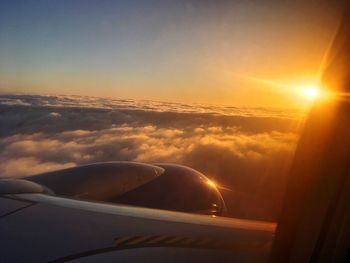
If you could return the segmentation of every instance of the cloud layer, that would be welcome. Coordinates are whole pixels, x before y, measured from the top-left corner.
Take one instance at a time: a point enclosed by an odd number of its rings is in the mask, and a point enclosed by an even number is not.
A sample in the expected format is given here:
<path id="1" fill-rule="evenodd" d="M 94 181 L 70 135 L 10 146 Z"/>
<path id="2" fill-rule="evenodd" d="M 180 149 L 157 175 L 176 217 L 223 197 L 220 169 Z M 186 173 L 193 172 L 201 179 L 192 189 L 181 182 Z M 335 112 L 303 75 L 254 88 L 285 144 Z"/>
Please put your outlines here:
<path id="1" fill-rule="evenodd" d="M 280 204 L 287 172 L 298 136 L 299 121 L 295 112 L 288 115 L 286 112 L 277 114 L 278 110 L 248 109 L 232 110 L 230 114 L 219 113 L 217 109 L 206 106 L 206 111 L 193 105 L 167 104 L 147 102 L 150 106 L 132 101 L 125 101 L 119 104 L 114 100 L 76 97 L 68 99 L 70 97 L 24 96 L 0 96 L 0 163 L 0 176 L 18 177 L 87 163 L 117 160 L 130 160 L 146 162 L 170 162 L 188 165 L 204 173 L 224 188 L 223 193 L 228 201 L 230 213 L 235 216 L 272 220 L 276 218 Z M 156 112 L 152 107 L 158 108 Z"/>

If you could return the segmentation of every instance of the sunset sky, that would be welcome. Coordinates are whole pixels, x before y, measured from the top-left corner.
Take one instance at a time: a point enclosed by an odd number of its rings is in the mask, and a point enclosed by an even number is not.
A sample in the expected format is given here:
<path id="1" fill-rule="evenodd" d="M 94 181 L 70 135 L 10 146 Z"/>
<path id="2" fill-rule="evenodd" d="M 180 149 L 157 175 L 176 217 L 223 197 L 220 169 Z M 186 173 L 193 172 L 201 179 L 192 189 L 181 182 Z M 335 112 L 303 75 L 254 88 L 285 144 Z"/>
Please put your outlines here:
<path id="1" fill-rule="evenodd" d="M 113 1 L 101 0 L 5 0 L 0 3 L 0 177 L 21 177 L 71 167 L 100 162 L 119 161 L 132 161 L 150 163 L 166 162 L 186 165 L 203 173 L 225 191 L 230 216 L 263 220 L 274 220 L 278 217 L 286 180 L 307 112 L 315 101 L 332 97 L 327 90 L 317 89 L 327 55 L 340 21 L 340 1 L 312 0 L 186 0 Z"/>
<path id="2" fill-rule="evenodd" d="M 331 6 L 320 1 L 164 1 L 71 1 L 39 0 L 35 1 L 0 1 L 0 93 L 68 94 L 110 97 L 221 104 L 244 106 L 279 106 L 294 107 L 305 103 L 305 98 L 298 96 L 298 89 L 315 83 L 318 79 L 323 58 L 336 30 L 339 17 L 338 9 L 335 3 Z"/>

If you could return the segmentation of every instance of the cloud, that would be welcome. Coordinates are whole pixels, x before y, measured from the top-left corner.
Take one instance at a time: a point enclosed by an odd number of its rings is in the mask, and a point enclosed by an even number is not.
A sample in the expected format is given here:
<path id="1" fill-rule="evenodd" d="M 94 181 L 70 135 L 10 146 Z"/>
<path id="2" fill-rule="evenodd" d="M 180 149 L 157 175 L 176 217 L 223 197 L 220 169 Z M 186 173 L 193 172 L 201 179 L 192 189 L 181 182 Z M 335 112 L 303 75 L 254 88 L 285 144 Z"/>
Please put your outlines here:
<path id="1" fill-rule="evenodd" d="M 62 95 L 58 96 L 42 95 L 0 95 L 0 105 L 23 106 L 37 107 L 60 108 L 106 109 L 111 110 L 136 110 L 158 112 L 192 113 L 223 115 L 228 116 L 257 117 L 271 117 L 278 118 L 299 119 L 303 111 L 296 109 L 288 109 L 266 108 L 262 107 L 256 108 L 252 108 L 236 107 L 220 105 L 191 104 L 141 100 L 103 98 L 72 95 Z"/>
<path id="2" fill-rule="evenodd" d="M 277 131 L 284 132 L 297 131 L 300 125 L 301 114 L 297 111 L 287 111 L 256 108 L 237 109 L 232 107 L 193 105 L 153 102 L 140 102 L 125 100 L 118 100 L 96 99 L 77 96 L 73 97 L 65 96 L 40 96 L 9 95 L 0 96 L 0 138 L 22 133 L 29 134 L 41 132 L 53 134 L 60 132 L 76 130 L 87 130 L 92 131 L 106 129 L 124 124 L 139 126 L 153 125 L 164 128 L 199 129 L 203 126 L 217 127 L 215 129 L 233 128 L 240 131 L 250 133 Z M 16 104 L 19 100 L 21 103 Z"/>
<path id="3" fill-rule="evenodd" d="M 52 112 L 48 114 L 49 117 L 54 118 L 59 118 L 63 116 L 59 113 L 55 112 Z"/>
<path id="4" fill-rule="evenodd" d="M 46 162 L 42 162 L 39 160 L 35 158 L 31 157 L 25 157 L 21 158 L 11 159 L 3 163 L 1 169 L 0 168 L 1 174 L 5 177 L 10 177 L 14 174 L 19 175 L 24 175 L 28 173 L 29 169 L 31 173 L 35 174 L 44 173 L 42 172 L 57 170 L 71 167 L 75 166 L 75 163 L 62 163 Z"/>
<path id="5" fill-rule="evenodd" d="M 285 118 L 270 116 L 266 112 L 263 116 L 227 115 L 195 112 L 195 108 L 189 109 L 190 106 L 170 105 L 179 108 L 177 112 L 156 112 L 139 108 L 131 110 L 130 102 L 122 102 L 128 105 L 129 109 L 125 110 L 104 108 L 88 108 L 89 103 L 97 104 L 96 100 L 79 98 L 79 104 L 85 107 L 72 107 L 74 100 L 67 106 L 67 98 L 36 97 L 32 96 L 29 100 L 25 97 L 17 98 L 12 94 L 14 100 L 31 101 L 31 106 L 5 105 L 0 106 L 0 123 L 5 131 L 1 131 L 0 150 L 0 176 L 18 177 L 84 164 L 104 161 L 125 160 L 147 162 L 170 162 L 184 164 L 203 172 L 220 185 L 229 190 L 222 190 L 228 202 L 231 214 L 235 216 L 272 220 L 276 218 L 281 201 L 287 173 L 298 137 L 297 131 L 301 121 L 291 117 Z M 181 106 L 186 110 L 180 111 Z"/>
<path id="6" fill-rule="evenodd" d="M 1 98 L 0 96 L 0 105 L 6 105 L 11 106 L 15 105 L 20 106 L 31 106 L 31 104 L 20 99 L 8 98 L 5 97 Z"/>

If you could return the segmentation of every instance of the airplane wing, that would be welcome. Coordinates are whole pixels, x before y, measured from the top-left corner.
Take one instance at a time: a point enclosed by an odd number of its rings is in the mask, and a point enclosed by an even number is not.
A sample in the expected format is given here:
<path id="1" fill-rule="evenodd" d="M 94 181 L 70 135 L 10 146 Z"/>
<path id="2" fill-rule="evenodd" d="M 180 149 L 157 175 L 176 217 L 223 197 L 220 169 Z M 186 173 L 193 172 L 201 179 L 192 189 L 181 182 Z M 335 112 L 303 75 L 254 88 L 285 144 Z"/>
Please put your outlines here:
<path id="1" fill-rule="evenodd" d="M 21 179 L 1 179 L 0 184 L 0 233 L 1 247 L 0 262 L 7 262 L 165 262 L 221 262 L 260 262 L 266 260 L 274 234 L 275 224 L 269 223 L 178 212 L 93 201 L 85 201 L 70 197 L 63 197 L 55 195 L 45 187 L 35 182 Z"/>

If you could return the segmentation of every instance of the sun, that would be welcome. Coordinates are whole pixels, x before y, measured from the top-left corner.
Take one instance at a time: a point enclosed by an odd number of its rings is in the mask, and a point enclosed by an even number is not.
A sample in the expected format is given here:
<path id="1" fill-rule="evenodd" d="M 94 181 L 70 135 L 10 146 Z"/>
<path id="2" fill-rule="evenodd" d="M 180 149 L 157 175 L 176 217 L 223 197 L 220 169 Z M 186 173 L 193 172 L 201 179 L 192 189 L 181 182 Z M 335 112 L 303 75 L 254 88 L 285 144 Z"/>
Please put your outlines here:
<path id="1" fill-rule="evenodd" d="M 304 96 L 308 98 L 313 99 L 317 98 L 319 95 L 319 88 L 315 86 L 311 87 L 307 87 L 302 89 L 302 92 Z"/>

